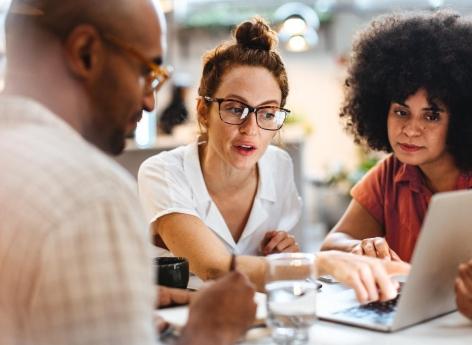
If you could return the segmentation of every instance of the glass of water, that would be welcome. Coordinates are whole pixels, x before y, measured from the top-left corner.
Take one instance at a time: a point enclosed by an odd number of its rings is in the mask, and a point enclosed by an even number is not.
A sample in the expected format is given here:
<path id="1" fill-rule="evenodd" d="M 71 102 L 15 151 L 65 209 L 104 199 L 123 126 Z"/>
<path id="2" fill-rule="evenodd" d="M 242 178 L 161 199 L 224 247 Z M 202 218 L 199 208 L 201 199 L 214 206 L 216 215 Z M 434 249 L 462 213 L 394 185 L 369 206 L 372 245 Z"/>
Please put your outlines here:
<path id="1" fill-rule="evenodd" d="M 265 288 L 267 295 L 267 322 L 272 331 L 272 338 L 276 344 L 292 345 L 299 344 L 306 344 L 309 339 L 309 329 L 314 323 L 316 319 L 316 302 L 317 284 L 315 280 L 315 257 L 313 254 L 299 253 L 282 253 L 267 256 L 267 271 Z"/>

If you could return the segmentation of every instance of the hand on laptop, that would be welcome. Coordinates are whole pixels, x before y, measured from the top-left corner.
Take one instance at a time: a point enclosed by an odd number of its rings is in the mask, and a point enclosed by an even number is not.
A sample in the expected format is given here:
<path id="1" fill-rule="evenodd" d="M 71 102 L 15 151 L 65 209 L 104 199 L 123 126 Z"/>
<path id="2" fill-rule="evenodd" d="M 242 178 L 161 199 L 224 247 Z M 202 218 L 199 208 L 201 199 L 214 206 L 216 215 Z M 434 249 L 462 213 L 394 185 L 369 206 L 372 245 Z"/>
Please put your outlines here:
<path id="1" fill-rule="evenodd" d="M 472 319 L 472 260 L 467 262 L 459 265 L 458 275 L 456 279 L 455 285 L 456 297 L 456 301 L 459 311 L 468 318 Z"/>
<path id="2" fill-rule="evenodd" d="M 410 265 L 404 262 L 382 260 L 338 251 L 325 251 L 317 254 L 317 266 L 319 275 L 328 274 L 332 275 L 339 281 L 351 287 L 355 290 L 356 296 L 360 303 L 365 303 L 378 300 L 385 301 L 395 298 L 397 294 L 398 282 L 392 280 L 390 277 L 400 275 L 407 275 L 410 269 Z"/>
<path id="3" fill-rule="evenodd" d="M 350 252 L 354 254 L 362 255 L 395 261 L 402 261 L 398 255 L 390 248 L 385 238 L 381 237 L 376 237 L 372 238 L 367 238 L 360 241 Z"/>

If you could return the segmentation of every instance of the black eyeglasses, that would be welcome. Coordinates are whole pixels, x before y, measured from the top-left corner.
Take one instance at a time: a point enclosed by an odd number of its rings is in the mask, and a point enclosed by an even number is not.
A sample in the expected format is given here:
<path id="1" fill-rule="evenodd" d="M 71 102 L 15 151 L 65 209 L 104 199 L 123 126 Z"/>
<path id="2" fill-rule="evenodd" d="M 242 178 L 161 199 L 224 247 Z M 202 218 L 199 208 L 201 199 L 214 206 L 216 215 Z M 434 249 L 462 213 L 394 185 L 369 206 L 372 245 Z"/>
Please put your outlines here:
<path id="1" fill-rule="evenodd" d="M 131 55 L 145 65 L 149 71 L 145 77 L 145 93 L 157 92 L 165 82 L 170 78 L 172 71 L 172 66 L 161 66 L 157 63 L 151 61 L 133 47 L 121 41 L 114 36 L 107 34 L 103 34 L 102 37 L 107 42 Z"/>
<path id="2" fill-rule="evenodd" d="M 234 99 L 214 98 L 204 96 L 201 98 L 207 102 L 218 102 L 220 119 L 224 122 L 231 125 L 242 125 L 249 117 L 249 113 L 254 113 L 256 117 L 256 124 L 262 129 L 272 131 L 278 130 L 282 127 L 285 120 L 289 114 L 290 110 L 274 106 L 270 106 L 252 107 L 244 103 Z"/>

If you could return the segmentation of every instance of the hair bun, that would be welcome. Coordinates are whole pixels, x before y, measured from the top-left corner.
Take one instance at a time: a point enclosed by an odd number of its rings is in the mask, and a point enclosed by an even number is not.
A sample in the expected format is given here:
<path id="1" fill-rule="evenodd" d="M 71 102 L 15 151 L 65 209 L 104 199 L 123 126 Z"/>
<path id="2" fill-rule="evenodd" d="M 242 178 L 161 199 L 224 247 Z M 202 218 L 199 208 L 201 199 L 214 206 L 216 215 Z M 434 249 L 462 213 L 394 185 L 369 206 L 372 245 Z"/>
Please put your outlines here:
<path id="1" fill-rule="evenodd" d="M 247 21 L 242 23 L 235 29 L 234 36 L 237 42 L 237 44 L 250 49 L 259 49 L 268 51 L 273 49 L 278 45 L 278 40 L 276 32 L 270 28 L 270 27 L 264 19 L 260 17 L 254 17 L 251 21 Z"/>

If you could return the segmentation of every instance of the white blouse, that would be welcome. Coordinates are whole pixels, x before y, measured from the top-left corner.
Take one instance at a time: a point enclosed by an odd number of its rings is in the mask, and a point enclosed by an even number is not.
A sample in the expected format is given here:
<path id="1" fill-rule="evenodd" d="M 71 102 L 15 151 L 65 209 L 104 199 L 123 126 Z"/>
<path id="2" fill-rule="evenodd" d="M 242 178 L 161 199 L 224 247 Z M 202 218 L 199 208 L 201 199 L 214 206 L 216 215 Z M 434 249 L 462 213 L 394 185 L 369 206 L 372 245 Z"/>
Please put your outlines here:
<path id="1" fill-rule="evenodd" d="M 160 153 L 144 161 L 140 167 L 138 175 L 138 183 L 140 199 L 145 211 L 148 223 L 152 223 L 159 218 L 170 213 L 180 213 L 192 215 L 199 218 L 223 241 L 229 252 L 239 255 L 257 255 L 261 241 L 267 231 L 276 230 L 290 231 L 298 222 L 301 214 L 302 203 L 295 186 L 293 171 L 293 166 L 290 156 L 283 150 L 274 146 L 269 146 L 258 162 L 259 176 L 259 183 L 248 221 L 239 240 L 235 242 L 223 217 L 208 192 L 203 176 L 199 158 L 198 143 L 186 145 L 169 151 Z M 158 255 L 171 255 L 168 251 L 161 248 Z"/>

